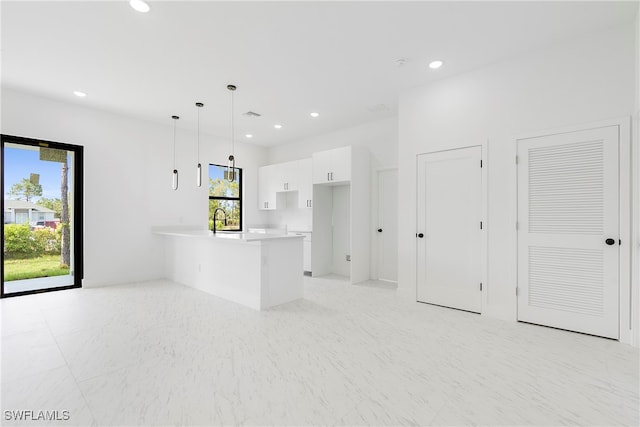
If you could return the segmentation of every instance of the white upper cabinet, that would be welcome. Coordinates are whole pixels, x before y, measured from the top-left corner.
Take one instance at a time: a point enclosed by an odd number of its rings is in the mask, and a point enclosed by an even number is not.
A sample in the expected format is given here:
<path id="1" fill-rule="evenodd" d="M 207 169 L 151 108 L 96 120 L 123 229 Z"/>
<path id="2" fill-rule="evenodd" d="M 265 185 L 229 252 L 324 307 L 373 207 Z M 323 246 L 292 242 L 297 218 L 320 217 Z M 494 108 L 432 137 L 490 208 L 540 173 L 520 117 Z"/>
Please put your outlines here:
<path id="1" fill-rule="evenodd" d="M 308 158 L 297 161 L 297 174 L 298 182 L 297 180 L 298 192 L 298 208 L 312 208 L 313 200 L 312 168 L 312 158 Z"/>
<path id="2" fill-rule="evenodd" d="M 258 208 L 262 210 L 272 210 L 277 208 L 276 201 L 276 194 L 280 192 L 287 192 L 298 191 L 298 206 L 301 208 L 312 208 L 312 196 L 313 192 L 311 171 L 312 167 L 312 160 L 309 158 L 295 161 L 264 166 L 258 169 L 258 175 L 259 199 Z"/>
<path id="3" fill-rule="evenodd" d="M 329 181 L 331 165 L 332 163 L 332 150 L 330 151 L 325 151 L 314 153 L 312 157 L 313 180 L 313 184 L 325 183 Z"/>
<path id="4" fill-rule="evenodd" d="M 313 184 L 334 183 L 345 182 L 351 180 L 351 157 L 352 155 L 351 146 L 345 147 L 319 152 L 313 154 Z"/>
<path id="5" fill-rule="evenodd" d="M 276 209 L 276 195 L 277 187 L 281 181 L 281 172 L 277 166 L 279 165 L 269 165 L 258 168 L 258 192 L 259 202 L 258 207 L 262 210 L 272 210 Z"/>
<path id="6" fill-rule="evenodd" d="M 280 192 L 283 191 L 293 191 L 298 190 L 299 172 L 298 167 L 298 161 L 289 162 L 283 163 L 277 165 L 279 168 L 281 173 L 280 178 L 280 182 L 278 182 L 276 191 Z"/>
<path id="7" fill-rule="evenodd" d="M 331 181 L 341 182 L 342 181 L 351 181 L 352 175 L 352 148 L 349 146 L 331 150 L 333 154 L 332 162 Z"/>

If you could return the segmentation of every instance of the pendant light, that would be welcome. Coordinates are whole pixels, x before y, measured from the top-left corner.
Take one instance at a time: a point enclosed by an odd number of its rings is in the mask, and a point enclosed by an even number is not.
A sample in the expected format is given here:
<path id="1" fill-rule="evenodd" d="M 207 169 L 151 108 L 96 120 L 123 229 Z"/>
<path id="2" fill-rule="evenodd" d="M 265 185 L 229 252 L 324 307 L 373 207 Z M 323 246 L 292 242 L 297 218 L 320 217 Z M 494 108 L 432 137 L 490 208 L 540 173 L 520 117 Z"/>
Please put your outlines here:
<path id="1" fill-rule="evenodd" d="M 231 93 L 231 136 L 232 150 L 231 154 L 228 158 L 227 170 L 225 174 L 228 181 L 231 182 L 235 181 L 235 155 L 234 132 L 234 93 L 237 86 L 229 84 L 227 88 Z"/>
<path id="2" fill-rule="evenodd" d="M 172 189 L 177 191 L 178 187 L 178 171 L 176 168 L 176 139 L 177 121 L 179 118 L 179 116 L 174 115 L 170 117 L 174 120 L 173 144 L 173 161 L 172 184 Z"/>
<path id="3" fill-rule="evenodd" d="M 202 186 L 202 166 L 200 162 L 200 108 L 205 105 L 202 103 L 198 102 L 194 105 L 198 108 L 198 123 L 197 146 L 197 154 L 196 183 L 197 188 Z"/>

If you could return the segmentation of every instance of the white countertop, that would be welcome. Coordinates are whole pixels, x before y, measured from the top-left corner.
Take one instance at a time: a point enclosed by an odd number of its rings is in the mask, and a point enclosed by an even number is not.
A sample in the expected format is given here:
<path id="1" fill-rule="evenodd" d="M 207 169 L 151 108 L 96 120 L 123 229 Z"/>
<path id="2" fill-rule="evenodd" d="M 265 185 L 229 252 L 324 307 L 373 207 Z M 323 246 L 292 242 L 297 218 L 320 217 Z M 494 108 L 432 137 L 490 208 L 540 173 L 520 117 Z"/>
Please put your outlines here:
<path id="1" fill-rule="evenodd" d="M 281 239 L 288 239 L 303 238 L 303 235 L 279 234 L 242 232 L 226 231 L 219 231 L 215 233 L 209 230 L 201 229 L 195 229 L 183 227 L 156 227 L 152 230 L 154 234 L 172 236 L 200 238 L 205 238 L 224 241 L 240 241 L 247 242 L 268 240 Z"/>

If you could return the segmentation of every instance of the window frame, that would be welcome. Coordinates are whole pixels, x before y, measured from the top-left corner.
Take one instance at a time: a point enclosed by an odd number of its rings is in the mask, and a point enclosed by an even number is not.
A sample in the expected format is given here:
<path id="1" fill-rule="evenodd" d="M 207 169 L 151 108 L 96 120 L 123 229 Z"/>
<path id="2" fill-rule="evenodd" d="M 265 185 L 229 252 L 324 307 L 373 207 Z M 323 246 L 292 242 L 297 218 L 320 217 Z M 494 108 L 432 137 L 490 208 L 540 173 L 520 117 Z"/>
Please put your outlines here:
<path id="1" fill-rule="evenodd" d="M 208 199 L 209 201 L 214 200 L 239 201 L 239 229 L 235 230 L 224 230 L 230 232 L 243 232 L 243 207 L 242 209 L 243 201 L 243 184 L 242 180 L 243 176 L 243 170 L 239 167 L 233 168 L 237 171 L 239 192 L 238 197 L 214 196 L 208 195 Z M 219 167 L 223 169 L 227 169 L 227 165 L 221 165 L 213 163 L 209 163 L 209 166 L 214 166 Z M 208 194 L 210 188 L 208 183 Z M 209 169 L 206 170 L 209 176 Z"/>
<path id="2" fill-rule="evenodd" d="M 4 180 L 5 160 L 4 152 L 6 144 L 11 144 L 40 147 L 44 146 L 56 149 L 70 151 L 74 153 L 72 165 L 74 171 L 70 180 L 73 184 L 73 198 L 68 201 L 75 207 L 70 217 L 76 232 L 71 234 L 73 273 L 74 281 L 72 285 L 15 292 L 5 294 L 4 269 L 4 253 L 0 254 L 0 298 L 14 297 L 77 288 L 81 288 L 84 277 L 84 152 L 84 146 L 57 142 L 40 139 L 35 139 L 5 134 L 0 134 L 0 171 L 0 186 L 4 191 L 5 184 Z M 3 195 L 0 199 L 0 207 L 4 213 L 5 200 Z M 4 223 L 1 232 L 3 242 L 4 240 Z"/>

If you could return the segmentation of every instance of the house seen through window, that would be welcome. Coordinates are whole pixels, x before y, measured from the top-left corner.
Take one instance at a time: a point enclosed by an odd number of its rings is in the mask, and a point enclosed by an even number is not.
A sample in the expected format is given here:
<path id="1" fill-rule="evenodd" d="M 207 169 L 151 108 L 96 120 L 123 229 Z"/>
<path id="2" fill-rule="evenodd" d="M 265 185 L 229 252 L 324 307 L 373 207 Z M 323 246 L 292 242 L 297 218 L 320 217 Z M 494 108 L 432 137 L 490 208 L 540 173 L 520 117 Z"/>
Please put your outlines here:
<path id="1" fill-rule="evenodd" d="M 214 219 L 216 222 L 216 230 L 223 230 L 242 231 L 242 169 L 235 167 L 235 178 L 233 182 L 225 179 L 226 166 L 209 164 L 209 229 L 213 229 Z"/>

